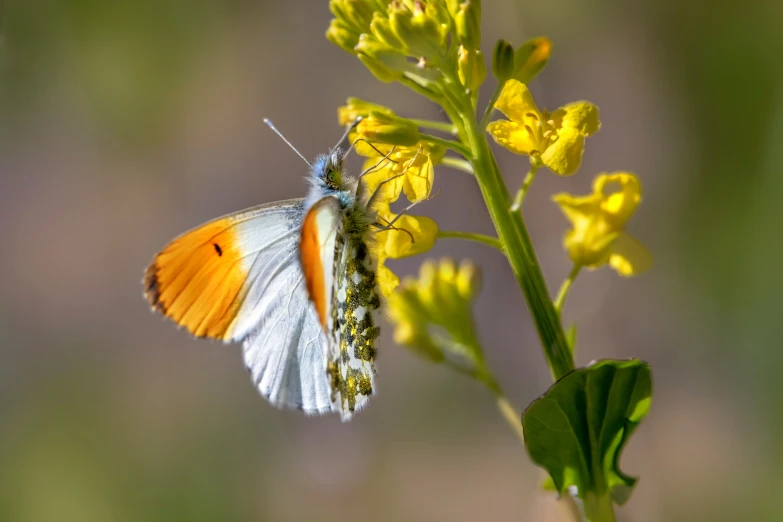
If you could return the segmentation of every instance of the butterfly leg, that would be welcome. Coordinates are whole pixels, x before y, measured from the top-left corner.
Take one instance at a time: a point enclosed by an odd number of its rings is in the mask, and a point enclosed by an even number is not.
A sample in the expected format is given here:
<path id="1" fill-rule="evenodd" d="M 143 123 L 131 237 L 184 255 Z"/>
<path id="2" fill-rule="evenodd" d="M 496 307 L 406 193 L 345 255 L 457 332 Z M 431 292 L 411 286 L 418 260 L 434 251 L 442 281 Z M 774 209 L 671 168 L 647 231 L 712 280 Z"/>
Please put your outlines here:
<path id="1" fill-rule="evenodd" d="M 363 171 L 358 177 L 355 195 L 357 199 L 360 199 L 362 194 L 362 187 L 361 178 L 368 174 L 372 173 L 374 171 L 384 162 L 388 160 L 394 163 L 398 163 L 394 160 L 390 159 L 391 153 L 392 155 L 396 147 L 393 145 L 389 152 L 385 155 L 373 145 L 362 138 L 355 140 L 353 146 L 359 141 L 363 141 L 381 155 L 383 156 L 377 163 Z"/>
<path id="2" fill-rule="evenodd" d="M 366 144 L 374 150 L 381 156 L 383 156 L 382 160 L 370 169 L 368 169 L 359 176 L 360 177 L 364 175 L 369 171 L 375 168 L 387 159 L 394 163 L 398 163 L 394 160 L 388 159 L 393 152 L 396 146 L 392 146 L 392 147 L 388 154 L 385 154 L 370 142 L 363 138 L 357 138 L 352 144 L 346 155 L 352 150 L 353 150 L 357 143 L 362 142 Z"/>
<path id="3" fill-rule="evenodd" d="M 409 230 L 401 228 L 395 227 L 392 223 L 397 220 L 398 216 L 390 222 L 383 218 L 379 218 L 386 222 L 385 225 L 376 222 L 372 224 L 377 228 L 377 232 L 381 232 L 390 230 L 401 231 L 407 233 L 410 237 L 412 243 L 415 243 L 415 239 L 413 235 Z"/>

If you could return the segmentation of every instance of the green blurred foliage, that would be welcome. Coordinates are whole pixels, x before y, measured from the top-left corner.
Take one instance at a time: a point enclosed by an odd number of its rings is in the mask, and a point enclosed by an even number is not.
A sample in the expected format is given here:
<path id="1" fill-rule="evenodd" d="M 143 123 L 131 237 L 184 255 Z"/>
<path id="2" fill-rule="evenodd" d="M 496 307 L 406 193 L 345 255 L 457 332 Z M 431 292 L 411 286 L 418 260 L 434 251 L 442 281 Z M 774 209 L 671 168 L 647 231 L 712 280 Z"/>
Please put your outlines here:
<path id="1" fill-rule="evenodd" d="M 85 0 L 31 0 L 9 2 L 4 14 L 3 69 L 0 78 L 0 110 L 9 117 L 23 116 L 49 98 L 68 97 L 84 107 L 101 134 L 114 141 L 128 145 L 148 145 L 160 140 L 168 122 L 176 112 L 184 88 L 191 79 L 190 73 L 193 63 L 213 46 L 227 22 L 247 8 L 246 0 L 146 0 L 122 1 Z M 51 106 L 44 104 L 42 117 Z"/>

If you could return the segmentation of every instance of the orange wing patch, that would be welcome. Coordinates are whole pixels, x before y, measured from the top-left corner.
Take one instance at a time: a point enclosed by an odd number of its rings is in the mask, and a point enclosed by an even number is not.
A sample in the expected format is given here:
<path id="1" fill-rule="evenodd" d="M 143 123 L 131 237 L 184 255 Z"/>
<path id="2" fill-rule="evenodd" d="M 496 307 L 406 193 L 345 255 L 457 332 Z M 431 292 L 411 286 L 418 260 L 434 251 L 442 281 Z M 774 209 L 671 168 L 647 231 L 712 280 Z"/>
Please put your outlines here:
<path id="1" fill-rule="evenodd" d="M 300 254 L 308 292 L 310 298 L 314 304 L 322 326 L 327 327 L 326 295 L 325 278 L 317 220 L 317 213 L 310 211 L 307 215 L 303 224 L 300 248 Z"/>
<path id="2" fill-rule="evenodd" d="M 337 199 L 330 196 L 321 199 L 311 207 L 306 216 L 302 226 L 300 246 L 300 258 L 309 296 L 317 311 L 323 329 L 328 329 L 328 307 L 332 289 L 332 273 L 333 267 L 331 262 L 325 263 L 324 260 L 334 260 L 334 239 L 340 214 L 340 208 Z"/>
<path id="3" fill-rule="evenodd" d="M 242 253 L 237 241 L 236 230 L 230 217 L 211 222 L 184 234 L 170 243 L 163 251 L 158 254 L 146 272 L 145 280 L 146 296 L 153 307 L 196 336 L 209 337 L 226 340 L 231 338 L 230 328 L 242 300 L 243 287 L 248 275 L 242 263 Z"/>

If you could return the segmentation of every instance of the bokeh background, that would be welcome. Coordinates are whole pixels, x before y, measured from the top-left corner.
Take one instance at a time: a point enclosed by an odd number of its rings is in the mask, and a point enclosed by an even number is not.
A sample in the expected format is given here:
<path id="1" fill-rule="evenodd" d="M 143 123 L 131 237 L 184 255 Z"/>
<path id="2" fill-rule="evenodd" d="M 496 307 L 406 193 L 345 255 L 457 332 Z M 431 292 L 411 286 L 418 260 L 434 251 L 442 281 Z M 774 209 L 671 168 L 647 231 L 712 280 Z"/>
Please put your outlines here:
<path id="1" fill-rule="evenodd" d="M 142 297 L 141 274 L 154 253 L 178 233 L 217 215 L 304 193 L 305 166 L 261 121 L 268 116 L 307 157 L 326 150 L 340 135 L 334 110 L 350 95 L 386 103 L 404 115 L 439 119 L 438 110 L 400 86 L 380 84 L 355 60 L 322 37 L 330 18 L 326 1 L 198 0 L 8 0 L 3 7 L 0 60 L 0 520 L 11 522 L 379 520 L 559 520 L 550 496 L 538 492 L 541 472 L 534 467 L 480 385 L 425 362 L 383 337 L 379 359 L 379 396 L 351 424 L 274 410 L 258 397 L 242 365 L 240 347 L 194 340 L 151 313 Z M 618 512 L 624 522 L 781 520 L 783 364 L 781 325 L 783 194 L 783 2 L 755 0 L 741 3 L 665 0 L 655 2 L 484 0 L 484 50 L 501 37 L 516 43 L 544 34 L 554 41 L 553 60 L 531 87 L 543 107 L 586 98 L 601 107 L 603 129 L 588 141 L 582 170 L 571 179 L 539 174 L 524 209 L 550 288 L 556 288 L 570 267 L 560 242 L 567 223 L 549 197 L 557 191 L 587 192 L 594 174 L 623 168 L 638 173 L 644 185 L 644 204 L 628 226 L 656 256 L 652 272 L 626 281 L 606 269 L 580 275 L 566 306 L 565 323 L 578 323 L 578 365 L 600 357 L 640 357 L 653 364 L 656 389 L 651 413 L 632 439 L 622 459 L 623 469 L 642 478 L 629 504 Z M 432 254 L 475 259 L 484 269 L 484 285 L 476 313 L 489 360 L 515 406 L 522 408 L 547 389 L 550 380 L 524 303 L 504 258 L 480 246 L 443 239 Z M 419 209 L 448 229 L 492 232 L 491 224 L 472 178 L 442 167 L 435 178 L 441 196 Z M 501 166 L 512 188 L 522 179 L 527 160 L 498 150 Z M 395 263 L 399 273 L 415 273 L 420 258 Z"/>

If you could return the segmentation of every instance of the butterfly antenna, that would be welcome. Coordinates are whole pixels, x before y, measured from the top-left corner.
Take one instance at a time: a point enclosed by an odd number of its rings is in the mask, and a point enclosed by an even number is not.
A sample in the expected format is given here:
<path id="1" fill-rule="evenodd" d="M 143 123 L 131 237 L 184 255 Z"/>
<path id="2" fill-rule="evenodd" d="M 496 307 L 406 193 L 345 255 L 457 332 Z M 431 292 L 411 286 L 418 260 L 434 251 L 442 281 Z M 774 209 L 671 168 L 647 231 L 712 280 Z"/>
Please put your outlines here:
<path id="1" fill-rule="evenodd" d="M 358 116 L 345 131 L 344 133 L 332 149 L 329 149 L 332 151 L 342 144 L 347 138 L 350 133 L 362 120 L 362 116 Z M 353 148 L 352 146 L 348 153 Z"/>
<path id="2" fill-rule="evenodd" d="M 274 125 L 270 119 L 264 118 L 264 123 L 268 125 L 272 131 L 276 133 L 309 167 L 312 167 L 312 164 L 291 144 L 284 136 Z"/>

